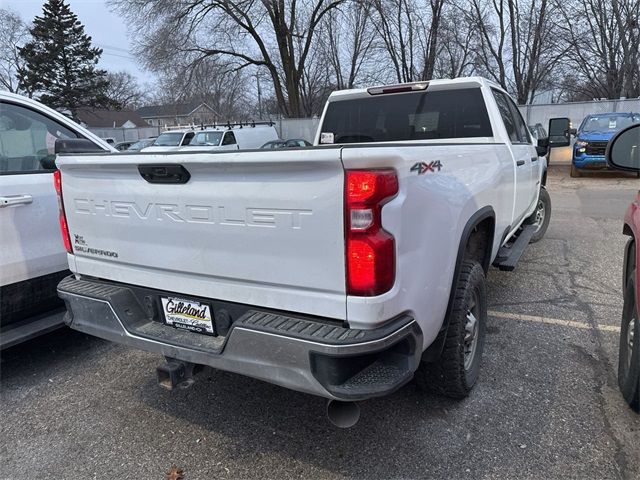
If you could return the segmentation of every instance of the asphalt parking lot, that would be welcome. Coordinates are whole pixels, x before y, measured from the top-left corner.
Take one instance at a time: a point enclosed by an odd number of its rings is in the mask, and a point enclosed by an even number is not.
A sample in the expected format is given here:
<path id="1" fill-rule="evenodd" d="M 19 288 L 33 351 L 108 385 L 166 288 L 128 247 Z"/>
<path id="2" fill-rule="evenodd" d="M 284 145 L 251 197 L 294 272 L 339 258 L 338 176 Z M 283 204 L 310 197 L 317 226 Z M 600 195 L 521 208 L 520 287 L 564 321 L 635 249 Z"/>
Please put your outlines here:
<path id="1" fill-rule="evenodd" d="M 616 384 L 618 336 L 621 311 L 622 215 L 640 185 L 639 179 L 611 174 L 577 179 L 568 178 L 568 167 L 552 168 L 548 180 L 554 211 L 546 238 L 529 248 L 515 272 L 491 271 L 489 278 L 490 314 L 481 380 L 468 400 L 457 402 L 422 393 L 411 383 L 390 397 L 363 402 L 361 421 L 349 431 L 332 427 L 324 417 L 324 400 L 225 372 L 207 371 L 191 389 L 171 393 L 158 388 L 154 379 L 159 357 L 96 339 L 65 329 L 4 351 L 1 357 L 0 479 L 58 478 L 63 479 L 163 479 L 173 463 L 183 469 L 185 480 L 219 478 L 541 478 L 640 479 L 640 418 L 624 404 Z"/>

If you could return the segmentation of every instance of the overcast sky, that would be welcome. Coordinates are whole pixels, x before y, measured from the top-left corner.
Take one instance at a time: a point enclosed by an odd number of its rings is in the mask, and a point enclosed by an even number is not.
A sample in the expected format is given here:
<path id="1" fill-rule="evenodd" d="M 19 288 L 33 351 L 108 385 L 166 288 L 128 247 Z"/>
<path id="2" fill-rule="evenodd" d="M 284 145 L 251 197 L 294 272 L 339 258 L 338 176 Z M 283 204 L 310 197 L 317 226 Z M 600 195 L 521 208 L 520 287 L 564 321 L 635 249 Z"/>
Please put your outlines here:
<path id="1" fill-rule="evenodd" d="M 130 52 L 130 45 L 127 35 L 128 27 L 122 18 L 108 9 L 105 0 L 67 0 L 72 10 L 78 17 L 85 28 L 85 32 L 92 37 L 93 45 L 103 49 L 103 51 L 99 65 L 103 68 L 110 71 L 118 71 L 125 70 L 136 76 L 141 83 L 153 81 L 153 77 L 138 66 L 133 56 Z M 42 6 L 45 0 L 0 0 L 0 7 L 10 9 L 19 13 L 24 20 L 30 23 L 35 17 L 42 14 Z"/>

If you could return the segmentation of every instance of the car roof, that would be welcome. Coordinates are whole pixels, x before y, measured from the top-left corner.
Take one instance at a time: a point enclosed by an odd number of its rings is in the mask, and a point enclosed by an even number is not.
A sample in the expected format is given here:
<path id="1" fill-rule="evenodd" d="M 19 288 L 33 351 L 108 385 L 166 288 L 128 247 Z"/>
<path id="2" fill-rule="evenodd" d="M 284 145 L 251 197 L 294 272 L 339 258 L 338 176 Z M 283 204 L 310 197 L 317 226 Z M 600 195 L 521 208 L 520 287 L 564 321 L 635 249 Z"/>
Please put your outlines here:
<path id="1" fill-rule="evenodd" d="M 635 116 L 640 115 L 640 114 L 632 112 L 607 112 L 605 113 L 598 113 L 590 114 L 585 118 L 596 117 L 611 117 L 630 116 Z"/>

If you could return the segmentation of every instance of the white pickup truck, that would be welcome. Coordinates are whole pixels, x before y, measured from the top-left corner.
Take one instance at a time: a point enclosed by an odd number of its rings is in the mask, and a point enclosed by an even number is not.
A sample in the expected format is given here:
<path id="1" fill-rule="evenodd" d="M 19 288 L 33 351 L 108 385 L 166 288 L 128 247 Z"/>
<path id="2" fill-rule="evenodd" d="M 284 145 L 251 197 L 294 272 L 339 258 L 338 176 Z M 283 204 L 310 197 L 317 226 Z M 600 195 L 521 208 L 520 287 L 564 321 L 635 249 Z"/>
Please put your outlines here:
<path id="1" fill-rule="evenodd" d="M 329 398 L 329 418 L 342 427 L 358 420 L 357 400 L 388 394 L 416 377 L 419 384 L 457 399 L 468 395 L 478 377 L 487 321 L 486 274 L 492 264 L 510 271 L 530 241 L 541 239 L 549 223 L 550 201 L 545 189 L 547 145 L 533 145 L 528 129 L 512 99 L 501 89 L 483 78 L 463 78 L 335 92 L 328 99 L 313 148 L 207 153 L 68 154 L 57 157 L 57 181 L 61 196 L 63 235 L 70 239 L 69 266 L 73 274 L 59 284 L 58 292 L 68 305 L 68 326 L 99 337 L 163 355 L 168 362 L 157 370 L 160 384 L 170 388 L 191 383 L 194 371 L 203 365 L 243 374 L 296 390 Z"/>

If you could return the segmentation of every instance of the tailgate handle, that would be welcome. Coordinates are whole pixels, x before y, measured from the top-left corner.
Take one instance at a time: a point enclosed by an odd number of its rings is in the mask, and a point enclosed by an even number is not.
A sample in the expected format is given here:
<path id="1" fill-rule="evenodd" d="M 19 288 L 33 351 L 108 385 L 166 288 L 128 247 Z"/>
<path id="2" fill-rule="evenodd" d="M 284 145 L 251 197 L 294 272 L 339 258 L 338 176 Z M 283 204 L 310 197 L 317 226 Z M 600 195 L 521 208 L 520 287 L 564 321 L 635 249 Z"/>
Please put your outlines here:
<path id="1" fill-rule="evenodd" d="M 158 164 L 154 165 L 138 165 L 138 169 L 140 174 L 147 182 L 155 184 L 184 184 L 188 182 L 190 178 L 190 174 L 183 165 L 172 164 Z"/>

